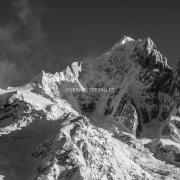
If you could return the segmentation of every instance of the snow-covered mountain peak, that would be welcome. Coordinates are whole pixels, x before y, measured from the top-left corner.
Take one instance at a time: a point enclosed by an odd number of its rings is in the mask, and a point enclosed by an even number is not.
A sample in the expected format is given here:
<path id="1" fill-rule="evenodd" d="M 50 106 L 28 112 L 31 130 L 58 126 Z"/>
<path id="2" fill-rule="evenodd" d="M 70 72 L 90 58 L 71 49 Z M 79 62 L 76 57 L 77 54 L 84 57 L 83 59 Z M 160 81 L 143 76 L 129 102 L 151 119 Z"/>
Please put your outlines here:
<path id="1" fill-rule="evenodd" d="M 159 180 L 163 179 L 172 180 L 178 180 L 180 176 L 180 147 L 178 143 L 180 142 L 180 125 L 179 120 L 176 116 L 170 117 L 172 110 L 177 109 L 174 103 L 174 93 L 177 88 L 176 77 L 175 72 L 168 66 L 166 58 L 158 51 L 153 41 L 149 38 L 142 40 L 134 40 L 129 37 L 122 37 L 124 38 L 103 54 L 87 62 L 80 63 L 75 62 L 63 71 L 54 74 L 42 72 L 33 82 L 20 87 L 12 87 L 6 90 L 0 90 L 0 179 L 15 180 L 130 180 Z"/>
<path id="2" fill-rule="evenodd" d="M 81 63 L 79 64 L 78 62 L 74 62 L 70 67 L 68 66 L 64 71 L 60 72 L 56 72 L 55 74 L 49 73 L 42 71 L 41 75 L 36 78 L 34 82 L 37 84 L 36 88 L 33 90 L 40 92 L 46 96 L 48 96 L 51 98 L 62 98 L 62 97 L 65 92 L 67 88 L 71 88 L 75 87 L 81 89 L 79 90 L 84 91 L 84 89 L 80 82 L 79 81 L 79 75 L 82 70 Z"/>
<path id="3" fill-rule="evenodd" d="M 73 82 L 78 81 L 79 74 L 82 70 L 81 66 L 81 62 L 80 64 L 77 62 L 73 62 L 75 63 L 72 63 L 71 67 L 67 66 L 67 67 L 64 71 L 60 72 L 56 72 L 55 74 L 47 73 L 43 71 L 42 71 L 40 79 L 40 82 L 38 83 L 43 83 L 43 81 L 54 81 L 58 82 L 62 81 Z"/>
<path id="4" fill-rule="evenodd" d="M 132 38 L 127 36 L 124 36 L 120 41 L 113 46 L 113 48 L 117 48 L 119 46 L 127 44 L 131 42 L 136 41 Z"/>
<path id="5" fill-rule="evenodd" d="M 124 44 L 128 42 L 134 41 L 134 39 L 130 37 L 126 36 L 125 36 L 121 39 L 121 43 Z"/>

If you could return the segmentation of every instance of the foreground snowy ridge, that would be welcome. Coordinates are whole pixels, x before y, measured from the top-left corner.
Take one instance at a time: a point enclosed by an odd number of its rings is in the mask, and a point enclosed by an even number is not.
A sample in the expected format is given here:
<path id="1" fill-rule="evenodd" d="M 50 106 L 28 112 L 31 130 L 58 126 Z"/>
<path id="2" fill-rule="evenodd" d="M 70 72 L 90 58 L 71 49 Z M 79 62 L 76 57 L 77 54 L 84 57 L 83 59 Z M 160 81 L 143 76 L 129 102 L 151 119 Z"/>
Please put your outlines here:
<path id="1" fill-rule="evenodd" d="M 179 81 L 178 72 L 167 65 L 167 59 L 157 50 L 153 41 L 149 38 L 142 40 L 134 40 L 129 37 L 124 37 L 109 50 L 100 56 L 89 61 L 80 63 L 76 62 L 62 72 L 52 74 L 43 72 L 30 83 L 20 87 L 13 87 L 0 91 L 0 179 L 9 180 L 159 180 L 178 180 L 180 176 L 180 123 L 178 115 L 178 107 L 179 103 L 176 98 L 179 91 Z M 113 88 L 115 91 L 107 92 L 95 92 L 84 90 L 89 88 Z M 74 92 L 68 91 L 69 88 L 77 88 L 80 90 Z"/>

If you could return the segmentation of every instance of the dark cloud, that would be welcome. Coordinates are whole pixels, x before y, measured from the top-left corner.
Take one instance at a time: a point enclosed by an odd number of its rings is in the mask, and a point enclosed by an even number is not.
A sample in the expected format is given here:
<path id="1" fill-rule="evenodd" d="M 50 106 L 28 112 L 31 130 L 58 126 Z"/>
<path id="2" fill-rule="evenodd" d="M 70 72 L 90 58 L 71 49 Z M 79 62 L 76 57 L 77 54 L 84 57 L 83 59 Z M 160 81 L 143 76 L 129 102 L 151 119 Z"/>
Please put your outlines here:
<path id="1" fill-rule="evenodd" d="M 42 10 L 35 7 L 27 0 L 15 0 L 13 6 L 16 13 L 17 19 L 10 22 L 6 25 L 0 27 L 0 87 L 5 87 L 8 85 L 18 85 L 24 83 L 30 79 L 38 73 L 39 73 L 40 69 L 45 69 L 51 70 L 52 66 L 52 62 L 51 61 L 52 55 L 47 45 L 47 41 L 45 33 L 42 31 L 40 15 L 39 11 Z"/>

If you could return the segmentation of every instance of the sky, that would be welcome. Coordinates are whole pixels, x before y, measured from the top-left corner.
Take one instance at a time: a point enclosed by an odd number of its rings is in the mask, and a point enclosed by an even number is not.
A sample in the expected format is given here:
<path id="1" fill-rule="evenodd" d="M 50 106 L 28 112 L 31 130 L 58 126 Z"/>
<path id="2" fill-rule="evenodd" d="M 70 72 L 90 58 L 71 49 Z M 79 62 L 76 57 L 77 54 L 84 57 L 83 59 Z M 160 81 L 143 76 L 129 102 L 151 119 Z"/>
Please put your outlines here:
<path id="1" fill-rule="evenodd" d="M 80 61 L 100 54 L 111 47 L 115 43 L 119 41 L 124 36 L 129 36 L 135 39 L 150 37 L 155 43 L 158 49 L 167 57 L 169 65 L 175 67 L 180 55 L 180 0 L 113 0 L 109 1 L 103 0 L 65 0 L 0 0 L 0 88 L 11 86 L 21 85 L 29 81 L 43 70 L 50 72 L 62 71 L 68 65 L 75 61 Z"/>

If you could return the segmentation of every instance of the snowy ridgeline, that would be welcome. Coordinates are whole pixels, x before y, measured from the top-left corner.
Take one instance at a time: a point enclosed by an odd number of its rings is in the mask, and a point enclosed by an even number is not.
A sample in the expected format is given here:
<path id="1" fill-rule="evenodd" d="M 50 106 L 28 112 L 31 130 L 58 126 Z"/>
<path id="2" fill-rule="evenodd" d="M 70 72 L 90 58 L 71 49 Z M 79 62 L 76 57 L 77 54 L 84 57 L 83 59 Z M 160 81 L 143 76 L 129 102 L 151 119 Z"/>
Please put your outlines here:
<path id="1" fill-rule="evenodd" d="M 0 89 L 0 179 L 15 180 L 134 180 L 142 180 L 179 179 L 180 175 L 180 121 L 178 115 L 178 107 L 179 103 L 176 97 L 179 92 L 178 84 L 179 80 L 178 76 L 175 70 L 168 66 L 166 58 L 157 50 L 155 45 L 150 38 L 143 40 L 134 40 L 128 37 L 124 37 L 108 51 L 88 62 L 74 63 L 64 71 L 53 74 L 43 72 L 30 83 L 20 87 L 11 87 L 5 90 Z"/>

